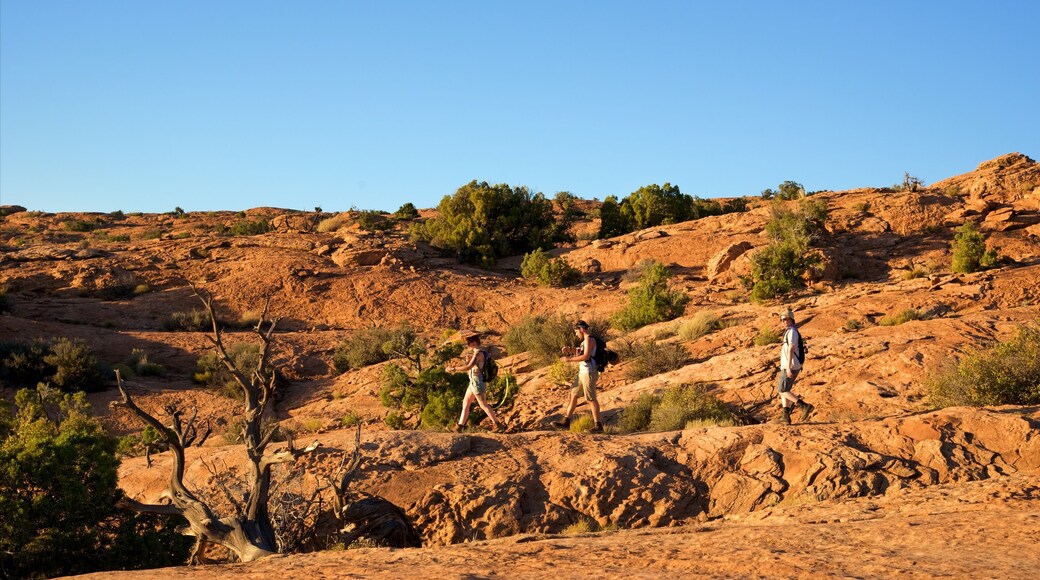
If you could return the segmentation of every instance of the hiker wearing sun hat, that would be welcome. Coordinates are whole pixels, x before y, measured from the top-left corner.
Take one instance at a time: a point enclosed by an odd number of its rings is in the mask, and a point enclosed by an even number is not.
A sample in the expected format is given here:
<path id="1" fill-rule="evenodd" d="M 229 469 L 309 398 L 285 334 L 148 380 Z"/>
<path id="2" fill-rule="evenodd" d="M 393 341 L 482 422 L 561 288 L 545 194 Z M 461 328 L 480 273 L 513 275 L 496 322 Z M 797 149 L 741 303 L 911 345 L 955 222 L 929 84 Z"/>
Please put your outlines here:
<path id="1" fill-rule="evenodd" d="M 792 392 L 793 385 L 802 368 L 802 360 L 804 356 L 804 345 L 792 312 L 789 308 L 779 314 L 781 323 L 784 327 L 780 358 L 780 369 L 777 379 L 777 389 L 780 401 L 782 413 L 778 421 L 783 424 L 791 424 L 791 411 L 796 407 L 801 409 L 800 421 L 806 421 L 814 409 L 813 405 L 807 403 Z"/>
<path id="2" fill-rule="evenodd" d="M 489 352 L 481 349 L 481 342 L 479 333 L 472 331 L 462 331 L 461 335 L 471 352 L 466 365 L 444 367 L 447 372 L 467 372 L 470 381 L 462 403 L 462 411 L 458 422 L 453 426 L 453 430 L 460 430 L 466 427 L 468 420 L 472 403 L 476 402 L 492 422 L 494 432 L 503 431 L 503 427 L 494 411 L 486 401 L 487 383 L 485 379 L 484 370 L 488 362 Z"/>

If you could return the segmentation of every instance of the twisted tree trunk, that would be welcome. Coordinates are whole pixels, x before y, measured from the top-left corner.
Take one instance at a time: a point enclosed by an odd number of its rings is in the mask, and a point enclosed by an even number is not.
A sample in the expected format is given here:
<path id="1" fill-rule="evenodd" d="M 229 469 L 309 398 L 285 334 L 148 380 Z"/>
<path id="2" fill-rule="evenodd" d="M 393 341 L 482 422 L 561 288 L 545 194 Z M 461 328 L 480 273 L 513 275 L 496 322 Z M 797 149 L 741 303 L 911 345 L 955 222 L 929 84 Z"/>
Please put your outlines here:
<path id="1" fill-rule="evenodd" d="M 224 347 L 211 296 L 203 294 L 192 284 L 195 294 L 205 306 L 212 322 L 213 335 L 209 337 L 220 359 L 242 390 L 244 405 L 244 438 L 245 450 L 251 466 L 247 505 L 243 514 L 231 517 L 218 517 L 208 505 L 193 494 L 183 483 L 185 463 L 184 451 L 198 436 L 195 413 L 185 422 L 181 420 L 182 410 L 172 407 L 164 408 L 172 423 L 168 427 L 134 403 L 117 371 L 117 383 L 123 399 L 118 404 L 127 408 L 160 433 L 175 458 L 169 485 L 160 497 L 169 503 L 146 504 L 126 499 L 124 506 L 137 511 L 181 515 L 189 524 L 179 531 L 197 538 L 195 556 L 199 559 L 206 544 L 219 544 L 231 550 L 241 561 L 248 562 L 277 552 L 277 545 L 268 510 L 268 504 L 271 485 L 271 467 L 276 464 L 290 462 L 300 455 L 315 450 L 317 442 L 302 450 L 296 449 L 290 437 L 284 450 L 272 453 L 265 451 L 275 432 L 261 433 L 261 418 L 274 390 L 275 374 L 269 364 L 272 337 L 277 321 L 267 319 L 267 304 L 254 330 L 263 345 L 256 367 L 247 371 L 239 369 Z"/>

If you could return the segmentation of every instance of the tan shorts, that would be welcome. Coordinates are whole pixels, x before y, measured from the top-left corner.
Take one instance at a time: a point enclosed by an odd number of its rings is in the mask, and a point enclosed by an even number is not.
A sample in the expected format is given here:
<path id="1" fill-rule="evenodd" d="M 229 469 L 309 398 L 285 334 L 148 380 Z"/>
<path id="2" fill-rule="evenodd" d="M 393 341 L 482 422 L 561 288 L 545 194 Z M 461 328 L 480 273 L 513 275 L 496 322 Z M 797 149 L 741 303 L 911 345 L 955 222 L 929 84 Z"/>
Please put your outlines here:
<path id="1" fill-rule="evenodd" d="M 580 364 L 578 377 L 575 381 L 571 391 L 572 396 L 576 397 L 584 394 L 585 398 L 591 403 L 598 403 L 596 385 L 597 387 L 598 372 L 594 364 L 590 365 Z"/>

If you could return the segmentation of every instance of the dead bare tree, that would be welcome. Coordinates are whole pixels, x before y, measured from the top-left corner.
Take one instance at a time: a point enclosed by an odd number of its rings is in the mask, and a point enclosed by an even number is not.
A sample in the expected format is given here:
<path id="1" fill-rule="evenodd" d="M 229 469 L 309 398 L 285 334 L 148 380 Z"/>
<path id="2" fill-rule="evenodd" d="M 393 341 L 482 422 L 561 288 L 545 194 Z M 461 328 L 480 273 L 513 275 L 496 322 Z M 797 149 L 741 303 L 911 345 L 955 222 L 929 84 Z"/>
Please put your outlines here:
<path id="1" fill-rule="evenodd" d="M 220 517 L 184 485 L 183 478 L 185 466 L 184 449 L 190 445 L 196 432 L 194 414 L 183 422 L 180 409 L 165 407 L 171 424 L 166 425 L 136 405 L 123 385 L 121 377 L 117 374 L 117 383 L 123 398 L 118 404 L 127 408 L 158 432 L 173 454 L 174 459 L 169 486 L 160 497 L 169 503 L 146 504 L 127 499 L 125 506 L 136 511 L 180 515 L 189 522 L 180 532 L 196 537 L 195 558 L 200 560 L 207 544 L 216 544 L 226 547 L 245 563 L 277 552 L 276 536 L 268 510 L 272 466 L 293 461 L 301 455 L 312 451 L 318 446 L 317 441 L 304 449 L 297 449 L 290 437 L 285 448 L 276 452 L 268 452 L 267 448 L 276 431 L 261 432 L 261 417 L 272 399 L 275 383 L 275 374 L 270 367 L 271 343 L 277 320 L 267 318 L 269 300 L 265 305 L 259 320 L 253 330 L 262 346 L 256 367 L 246 370 L 240 369 L 225 348 L 211 296 L 191 285 L 196 297 L 203 303 L 212 323 L 212 336 L 208 337 L 221 361 L 242 390 L 244 405 L 243 440 L 250 467 L 249 484 L 242 513 L 232 516 Z"/>

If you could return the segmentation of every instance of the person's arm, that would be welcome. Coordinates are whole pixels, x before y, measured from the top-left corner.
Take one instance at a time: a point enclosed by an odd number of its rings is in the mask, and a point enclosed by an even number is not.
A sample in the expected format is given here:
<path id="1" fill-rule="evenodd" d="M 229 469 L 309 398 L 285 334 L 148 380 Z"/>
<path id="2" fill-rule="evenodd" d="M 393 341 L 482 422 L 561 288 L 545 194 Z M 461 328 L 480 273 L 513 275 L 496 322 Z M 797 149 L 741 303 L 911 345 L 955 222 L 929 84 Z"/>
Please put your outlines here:
<path id="1" fill-rule="evenodd" d="M 584 362 L 590 360 L 592 353 L 591 345 L 593 340 L 592 335 L 586 335 L 583 341 L 583 351 L 581 354 L 577 354 L 573 356 L 565 356 L 560 358 L 565 362 Z"/>
<path id="2" fill-rule="evenodd" d="M 788 328 L 785 332 L 785 338 L 784 342 L 787 347 L 787 375 L 790 379 L 792 375 L 792 369 L 796 360 L 796 346 L 794 342 L 796 336 L 800 341 L 800 337 L 794 328 Z"/>
<path id="3" fill-rule="evenodd" d="M 476 362 L 479 351 L 475 351 L 472 355 L 469 361 L 465 366 L 451 367 L 446 367 L 445 371 L 452 372 L 462 372 L 467 371 L 472 367 L 476 366 Z"/>

